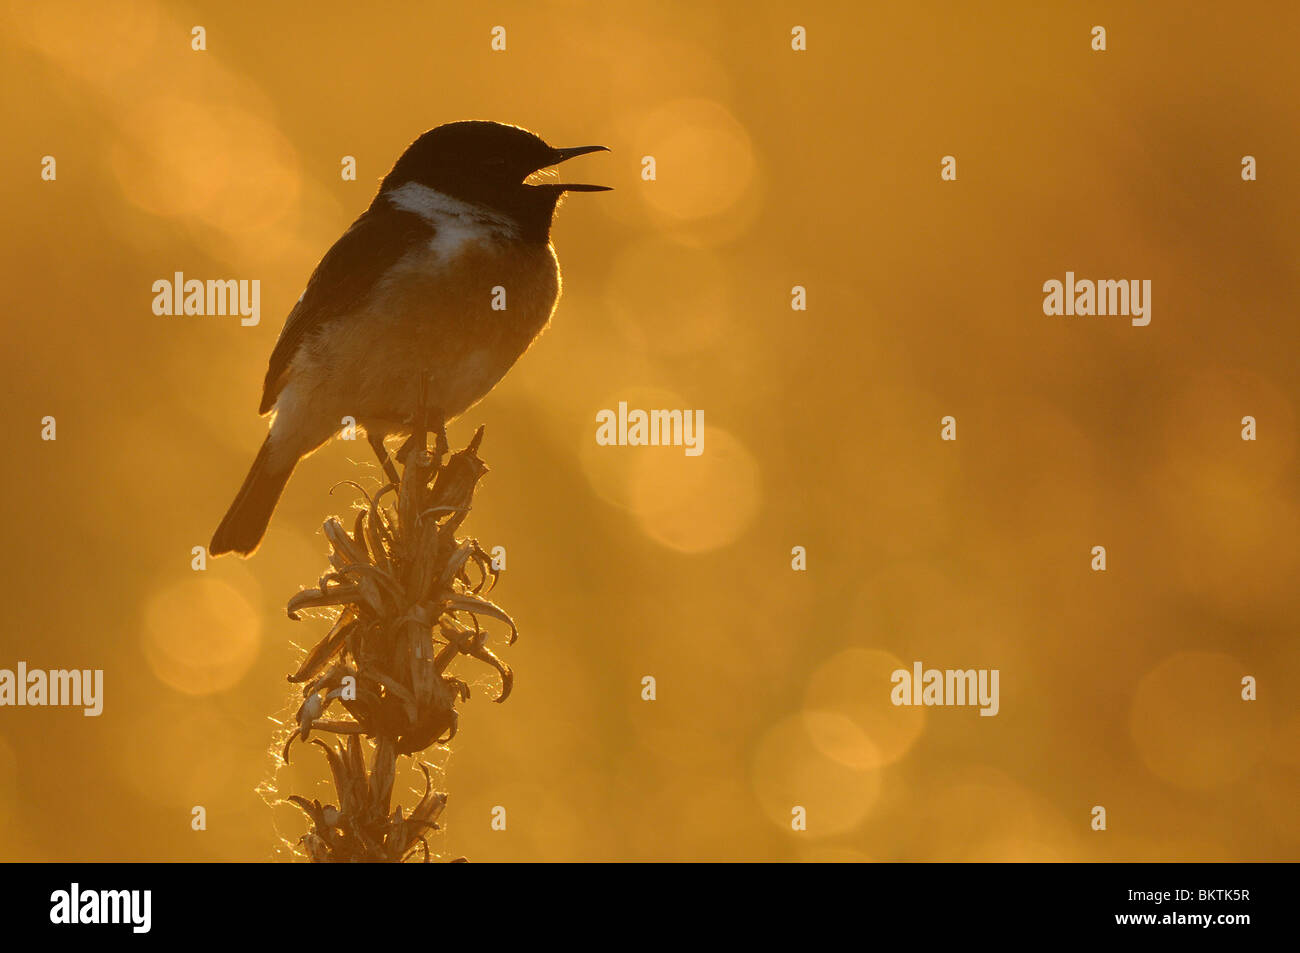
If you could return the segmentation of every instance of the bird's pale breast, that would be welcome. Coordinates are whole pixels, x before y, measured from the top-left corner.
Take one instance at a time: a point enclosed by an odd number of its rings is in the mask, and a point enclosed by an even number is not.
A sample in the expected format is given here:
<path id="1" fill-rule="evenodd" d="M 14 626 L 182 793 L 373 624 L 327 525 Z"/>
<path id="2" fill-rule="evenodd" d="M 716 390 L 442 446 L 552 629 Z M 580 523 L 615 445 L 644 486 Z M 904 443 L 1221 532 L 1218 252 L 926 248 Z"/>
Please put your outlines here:
<path id="1" fill-rule="evenodd" d="M 441 225 L 430 242 L 412 250 L 387 273 L 358 310 L 331 323 L 300 351 L 276 413 L 301 417 L 310 404 L 312 417 L 328 412 L 331 422 L 349 414 L 362 425 L 386 433 L 403 433 L 419 407 L 421 380 L 426 381 L 428 407 L 453 419 L 486 395 L 547 325 L 559 296 L 560 282 L 557 260 L 549 244 L 522 242 L 488 223 L 458 220 Z"/>

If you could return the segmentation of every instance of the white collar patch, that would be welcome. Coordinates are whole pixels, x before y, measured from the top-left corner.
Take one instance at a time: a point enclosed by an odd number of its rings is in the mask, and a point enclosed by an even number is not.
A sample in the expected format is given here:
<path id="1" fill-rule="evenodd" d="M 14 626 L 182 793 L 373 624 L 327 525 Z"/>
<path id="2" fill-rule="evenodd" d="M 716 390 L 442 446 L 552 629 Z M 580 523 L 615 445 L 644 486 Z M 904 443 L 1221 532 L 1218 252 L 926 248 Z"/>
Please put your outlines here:
<path id="1" fill-rule="evenodd" d="M 458 199 L 416 182 L 408 182 L 387 192 L 386 197 L 395 208 L 415 213 L 435 226 L 450 225 L 466 228 L 477 226 L 482 229 L 512 236 L 517 235 L 518 225 L 508 217 L 482 206 Z"/>
<path id="2" fill-rule="evenodd" d="M 482 206 L 460 200 L 418 183 L 409 182 L 386 193 L 386 198 L 396 208 L 417 214 L 434 228 L 434 235 L 427 247 L 444 261 L 456 259 L 468 244 L 519 239 L 518 224 L 507 217 Z"/>

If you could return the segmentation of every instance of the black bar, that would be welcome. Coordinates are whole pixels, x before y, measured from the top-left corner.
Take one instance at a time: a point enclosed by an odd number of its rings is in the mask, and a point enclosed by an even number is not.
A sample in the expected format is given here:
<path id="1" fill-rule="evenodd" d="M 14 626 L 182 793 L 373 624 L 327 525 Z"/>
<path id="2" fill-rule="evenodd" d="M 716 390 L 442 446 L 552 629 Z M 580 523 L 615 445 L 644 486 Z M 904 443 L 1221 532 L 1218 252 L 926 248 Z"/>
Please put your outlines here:
<path id="1" fill-rule="evenodd" d="M 265 939 L 282 947 L 376 938 L 391 928 L 395 942 L 427 931 L 431 943 L 443 930 L 480 932 L 486 939 L 519 930 L 522 943 L 601 934 L 614 946 L 649 930 L 669 944 L 680 929 L 697 936 L 764 936 L 791 927 L 812 943 L 846 929 L 866 945 L 901 930 L 920 943 L 946 937 L 982 940 L 1087 936 L 1167 938 L 1179 943 L 1201 935 L 1221 942 L 1285 927 L 1290 916 L 1282 911 L 1296 873 L 1291 864 L 1073 864 L 671 865 L 552 865 L 541 871 L 526 865 L 470 865 L 190 865 L 64 864 L 7 866 L 11 887 L 0 893 L 0 910 L 7 932 L 39 932 L 93 942 L 111 936 L 128 941 L 169 940 Z M 149 890 L 149 930 L 136 932 L 131 924 L 52 924 L 58 890 L 70 896 L 75 882 L 84 905 L 87 892 L 114 891 Z"/>

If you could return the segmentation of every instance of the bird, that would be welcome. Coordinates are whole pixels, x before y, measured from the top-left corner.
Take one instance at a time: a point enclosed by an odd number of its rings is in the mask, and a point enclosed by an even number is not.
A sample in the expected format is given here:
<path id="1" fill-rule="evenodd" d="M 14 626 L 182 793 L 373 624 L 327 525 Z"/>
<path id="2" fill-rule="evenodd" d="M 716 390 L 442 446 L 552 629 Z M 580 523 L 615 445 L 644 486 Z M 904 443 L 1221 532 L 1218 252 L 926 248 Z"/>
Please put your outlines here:
<path id="1" fill-rule="evenodd" d="M 574 157 L 609 149 L 605 146 L 553 147 L 525 128 L 493 121 L 470 120 L 445 123 L 424 133 L 408 146 L 382 181 L 370 205 L 323 256 L 287 318 L 269 360 L 258 414 L 270 416 L 269 431 L 236 497 L 212 537 L 209 555 L 251 555 L 260 545 L 280 497 L 297 464 L 348 426 L 359 426 L 390 469 L 383 438 L 413 433 L 417 418 L 432 412 L 440 425 L 459 416 L 487 394 L 549 324 L 561 293 L 561 275 L 550 232 L 559 199 L 567 192 L 609 191 L 607 186 L 524 180 Z"/>

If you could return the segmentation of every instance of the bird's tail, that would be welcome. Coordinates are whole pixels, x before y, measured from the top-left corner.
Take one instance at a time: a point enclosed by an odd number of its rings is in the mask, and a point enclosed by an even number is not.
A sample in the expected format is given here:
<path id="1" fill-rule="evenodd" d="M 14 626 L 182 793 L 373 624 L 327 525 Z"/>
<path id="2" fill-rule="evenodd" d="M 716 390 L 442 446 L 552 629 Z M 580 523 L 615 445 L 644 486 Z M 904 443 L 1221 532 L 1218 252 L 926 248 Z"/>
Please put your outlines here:
<path id="1" fill-rule="evenodd" d="M 208 552 L 213 556 L 233 552 L 246 556 L 255 551 L 264 536 L 273 512 L 296 463 L 291 456 L 286 467 L 273 464 L 269 435 L 257 456 L 234 501 L 214 534 Z"/>

